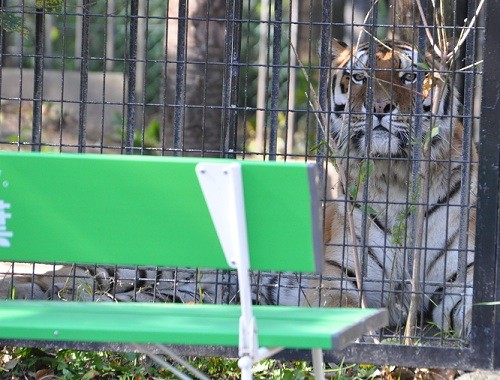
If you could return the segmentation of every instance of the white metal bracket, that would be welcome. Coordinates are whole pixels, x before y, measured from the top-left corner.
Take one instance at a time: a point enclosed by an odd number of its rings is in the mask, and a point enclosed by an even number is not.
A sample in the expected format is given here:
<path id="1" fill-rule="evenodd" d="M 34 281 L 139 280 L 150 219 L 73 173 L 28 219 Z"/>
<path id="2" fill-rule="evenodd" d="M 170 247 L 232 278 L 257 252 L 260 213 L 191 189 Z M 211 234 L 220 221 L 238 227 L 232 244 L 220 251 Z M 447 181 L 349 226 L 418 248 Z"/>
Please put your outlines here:
<path id="1" fill-rule="evenodd" d="M 196 167 L 196 171 L 200 185 L 225 256 L 230 267 L 237 269 L 241 309 L 241 315 L 239 325 L 239 352 L 240 358 L 239 365 L 245 378 L 251 378 L 251 365 L 258 356 L 258 348 L 257 327 L 253 316 L 249 272 L 249 256 L 245 207 L 241 164 L 233 162 L 228 163 L 199 163 Z"/>
<path id="2" fill-rule="evenodd" d="M 241 165 L 238 163 L 200 163 L 196 165 L 196 171 L 201 188 L 219 239 L 223 249 L 228 264 L 233 268 L 238 269 L 239 264 L 249 269 L 246 218 L 243 191 L 243 187 L 241 171 Z"/>

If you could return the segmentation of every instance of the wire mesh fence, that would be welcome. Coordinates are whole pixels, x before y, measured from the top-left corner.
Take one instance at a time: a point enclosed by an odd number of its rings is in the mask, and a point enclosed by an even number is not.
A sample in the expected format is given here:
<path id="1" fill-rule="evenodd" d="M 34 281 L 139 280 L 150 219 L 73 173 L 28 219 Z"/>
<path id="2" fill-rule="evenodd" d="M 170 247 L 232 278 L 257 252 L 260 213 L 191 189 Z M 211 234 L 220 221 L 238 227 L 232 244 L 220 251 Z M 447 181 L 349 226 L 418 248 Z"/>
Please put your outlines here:
<path id="1" fill-rule="evenodd" d="M 496 69 L 498 39 L 492 31 L 496 3 L 483 1 L 325 1 L 244 0 L 235 2 L 190 0 L 184 1 L 40 1 L 0 1 L 0 150 L 190 156 L 316 162 L 320 171 L 319 185 L 323 202 L 326 268 L 322 276 L 298 278 L 295 274 L 254 273 L 254 300 L 259 303 L 317 306 L 389 307 L 391 327 L 372 334 L 343 352 L 329 352 L 326 358 L 412 365 L 467 367 L 498 367 L 498 306 L 484 304 L 498 299 L 498 138 L 494 122 L 498 119 L 498 107 L 485 96 L 495 92 Z M 117 268 L 90 266 L 28 265 L 21 263 L 0 263 L 0 295 L 4 298 L 45 298 L 90 301 L 237 302 L 238 294 L 234 273 L 172 268 Z M 195 348 L 199 353 L 221 353 L 213 348 Z M 290 358 L 304 353 L 288 352 Z"/>

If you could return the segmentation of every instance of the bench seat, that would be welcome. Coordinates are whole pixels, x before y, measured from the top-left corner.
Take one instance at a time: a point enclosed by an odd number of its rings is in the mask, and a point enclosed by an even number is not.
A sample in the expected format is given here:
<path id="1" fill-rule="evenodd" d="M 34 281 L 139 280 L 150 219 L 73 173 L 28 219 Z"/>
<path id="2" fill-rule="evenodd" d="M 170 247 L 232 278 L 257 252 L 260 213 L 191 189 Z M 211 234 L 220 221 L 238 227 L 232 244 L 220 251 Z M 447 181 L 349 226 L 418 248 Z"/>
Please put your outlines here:
<path id="1" fill-rule="evenodd" d="M 0 306 L 0 322 L 3 338 L 11 339 L 129 343 L 150 343 L 208 345 L 238 346 L 239 324 L 241 309 L 239 305 L 184 304 L 150 303 L 120 303 L 36 301 L 1 301 Z M 254 306 L 253 310 L 258 326 L 259 341 L 263 345 L 302 349 L 318 348 L 327 349 L 341 349 L 365 332 L 384 324 L 385 312 L 372 309 L 328 308 L 316 308 L 314 312 L 307 307 L 269 306 Z M 360 323 L 352 324 L 353 319 Z"/>

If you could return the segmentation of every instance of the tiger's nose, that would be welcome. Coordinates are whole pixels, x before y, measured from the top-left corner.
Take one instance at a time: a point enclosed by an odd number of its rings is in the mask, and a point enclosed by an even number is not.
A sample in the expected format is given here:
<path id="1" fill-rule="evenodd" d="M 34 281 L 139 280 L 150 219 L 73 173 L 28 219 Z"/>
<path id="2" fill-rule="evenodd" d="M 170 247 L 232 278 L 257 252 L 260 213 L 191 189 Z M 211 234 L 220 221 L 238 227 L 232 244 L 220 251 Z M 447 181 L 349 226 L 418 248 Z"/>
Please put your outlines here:
<path id="1" fill-rule="evenodd" d="M 376 114 L 389 113 L 393 110 L 393 106 L 392 103 L 386 100 L 382 100 L 384 101 L 377 101 L 373 103 L 373 112 Z"/>
<path id="2" fill-rule="evenodd" d="M 373 104 L 373 115 L 379 120 L 377 121 L 381 123 L 384 116 L 391 113 L 394 108 L 393 104 L 390 102 L 386 100 L 382 101 L 375 101 Z"/>

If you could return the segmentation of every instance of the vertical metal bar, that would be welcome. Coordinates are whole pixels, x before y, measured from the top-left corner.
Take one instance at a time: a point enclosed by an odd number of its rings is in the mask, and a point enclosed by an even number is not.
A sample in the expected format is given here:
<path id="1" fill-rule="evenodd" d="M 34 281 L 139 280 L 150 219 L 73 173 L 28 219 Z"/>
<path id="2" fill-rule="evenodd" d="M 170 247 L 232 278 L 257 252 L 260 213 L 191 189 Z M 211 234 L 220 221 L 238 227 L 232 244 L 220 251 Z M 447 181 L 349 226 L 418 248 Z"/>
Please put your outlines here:
<path id="1" fill-rule="evenodd" d="M 235 158 L 236 143 L 237 115 L 238 114 L 237 105 L 239 74 L 241 31 L 242 0 L 232 2 L 227 2 L 226 11 L 226 22 L 225 49 L 224 55 L 225 63 L 225 68 L 223 82 L 222 111 L 222 133 L 223 145 L 221 148 L 223 157 L 230 158 Z"/>
<path id="2" fill-rule="evenodd" d="M 272 75 L 271 84 L 270 122 L 269 127 L 270 127 L 269 140 L 269 160 L 276 160 L 277 150 L 278 131 L 279 123 L 278 119 L 279 113 L 279 102 L 280 88 L 279 88 L 281 53 L 282 23 L 282 0 L 275 0 L 275 7 L 273 27 L 273 52 L 272 67 L 271 71 Z"/>
<path id="3" fill-rule="evenodd" d="M 115 5 L 115 0 L 108 0 L 106 7 L 106 43 L 105 47 L 106 61 L 106 70 L 109 71 L 113 70 L 114 65 L 115 33 L 115 18 L 114 16 L 116 8 Z"/>
<path id="4" fill-rule="evenodd" d="M 498 21 L 500 17 L 500 0 L 489 0 L 487 4 L 485 24 L 486 28 L 484 46 L 484 64 L 483 77 L 488 80 L 483 81 L 483 93 L 481 109 L 481 126 L 479 148 L 478 196 L 476 230 L 476 242 L 473 293 L 473 301 L 476 306 L 472 309 L 471 347 L 474 353 L 472 361 L 479 368 L 485 368 L 500 365 L 500 355 L 498 342 L 499 326 L 494 323 L 499 321 L 500 305 L 480 305 L 484 302 L 499 301 L 499 287 L 498 267 L 500 258 L 498 249 L 499 233 L 499 208 L 500 204 L 499 157 L 500 136 L 498 132 L 498 120 L 500 120 L 500 89 L 498 85 L 500 81 L 500 72 L 497 67 L 500 60 L 500 35 L 498 31 Z"/>
<path id="5" fill-rule="evenodd" d="M 464 64 L 465 67 L 472 67 L 466 71 L 464 81 L 463 121 L 463 129 L 461 177 L 460 204 L 461 210 L 460 215 L 458 253 L 457 281 L 465 284 L 467 268 L 467 258 L 469 214 L 470 170 L 471 161 L 472 128 L 474 88 L 475 65 L 473 65 L 475 56 L 475 34 L 473 31 L 466 41 Z M 475 0 L 468 0 L 468 20 L 472 19 L 476 9 L 475 4 Z"/>
<path id="6" fill-rule="evenodd" d="M 137 101 L 141 103 L 141 108 L 137 107 L 137 111 L 141 109 L 142 116 L 139 119 L 137 127 L 142 129 L 142 135 L 141 152 L 144 152 L 144 131 L 145 127 L 146 95 L 145 87 L 146 79 L 146 67 L 147 51 L 149 32 L 148 34 L 149 23 L 147 18 L 149 11 L 149 2 L 138 2 L 137 44 L 136 74 L 136 83 L 135 94 Z"/>
<path id="7" fill-rule="evenodd" d="M 126 154 L 132 154 L 134 151 L 134 135 L 135 125 L 136 103 L 136 77 L 137 55 L 138 22 L 138 13 L 139 7 L 138 0 L 131 0 L 130 6 L 129 42 L 127 64 L 128 85 L 127 88 L 127 115 L 126 126 L 125 149 Z"/>
<path id="8" fill-rule="evenodd" d="M 316 111 L 320 113 L 318 119 L 322 124 L 317 130 L 317 146 L 322 146 L 323 142 L 328 141 L 330 130 L 329 124 L 330 116 L 330 106 L 328 100 L 330 82 L 331 60 L 331 12 L 332 2 L 329 0 L 322 0 L 322 12 L 320 46 L 320 62 L 319 79 L 318 100 L 320 109 Z M 324 172 L 323 168 L 325 159 L 324 155 L 319 152 L 316 157 L 316 162 L 318 166 L 319 179 L 320 183 L 324 183 Z"/>
<path id="9" fill-rule="evenodd" d="M 164 61 L 162 73 L 162 108 L 161 125 L 165 126 L 167 122 L 167 108 L 169 92 L 168 85 L 168 72 L 169 66 L 168 62 L 169 52 L 169 45 L 168 41 L 170 16 L 168 2 L 167 3 L 165 14 L 165 24 L 163 40 L 164 47 L 163 52 L 163 57 Z M 164 155 L 165 151 L 166 137 L 165 128 L 162 128 L 161 139 L 161 145 L 162 149 L 161 154 Z"/>
<path id="10" fill-rule="evenodd" d="M 67 60 L 62 57 L 60 71 L 61 77 L 60 90 L 61 88 L 60 105 L 60 113 L 59 122 L 61 126 L 63 126 L 64 120 L 64 116 L 66 112 L 64 98 L 65 100 L 65 77 Z M 68 19 L 67 21 L 67 17 L 63 17 L 62 24 L 61 42 L 61 46 L 65 47 L 68 39 L 66 34 Z M 60 128 L 59 135 L 59 152 L 63 152 L 63 128 Z M 67 5 L 65 2 L 63 5 L 62 13 L 67 15 Z"/>
<path id="11" fill-rule="evenodd" d="M 19 69 L 20 76 L 17 90 L 19 95 L 19 99 L 15 102 L 18 104 L 17 120 L 17 149 L 20 150 L 21 146 L 24 142 L 24 140 L 21 132 L 22 128 L 22 99 L 24 95 L 23 89 L 24 77 L 22 66 L 22 58 L 25 52 L 25 39 L 19 36 L 19 49 L 16 49 L 16 57 L 15 64 Z M 21 18 L 21 31 L 25 28 L 27 23 L 26 19 L 23 14 Z"/>
<path id="12" fill-rule="evenodd" d="M 91 0 L 83 0 L 82 9 L 82 25 L 81 53 L 80 70 L 80 92 L 78 138 L 78 153 L 85 153 L 86 137 L 87 107 L 88 83 L 88 79 L 89 47 L 90 19 L 89 13 L 91 4 Z"/>
<path id="13" fill-rule="evenodd" d="M 500 247 L 500 206 L 499 208 L 500 200 L 498 194 L 500 194 L 500 189 L 497 189 L 497 218 L 496 223 L 497 227 L 496 234 L 496 245 L 497 249 L 496 253 L 496 257 L 493 263 L 493 267 L 496 268 L 495 284 L 494 287 L 496 287 L 496 294 L 493 295 L 493 299 L 498 302 L 500 299 L 500 256 L 499 252 L 498 247 Z M 493 350 L 492 352 L 493 364 L 492 368 L 499 370 L 500 368 L 500 339 L 493 339 Z M 495 316 L 493 322 L 493 331 L 492 336 L 496 337 L 500 336 L 500 307 L 498 304 L 494 307 L 496 308 Z M 500 158 L 497 168 L 497 173 L 500 166 Z M 497 148 L 498 146 L 498 140 L 497 142 Z M 498 132 L 497 137 L 498 139 Z"/>
<path id="14" fill-rule="evenodd" d="M 222 92 L 222 101 L 221 124 L 222 128 L 220 149 L 222 158 L 236 158 L 236 135 L 238 119 L 238 111 L 237 107 L 239 78 L 240 46 L 241 42 L 241 24 L 243 4 L 242 0 L 233 1 L 226 1 L 226 27 L 224 49 L 224 68 Z M 223 283 L 228 284 L 221 287 L 221 299 L 225 302 L 229 302 L 232 296 L 231 291 L 231 272 L 226 271 L 222 271 L 220 275 Z"/>
<path id="15" fill-rule="evenodd" d="M 231 70 L 231 76 L 232 80 L 231 87 L 231 116 L 230 120 L 231 140 L 227 141 L 232 145 L 227 147 L 232 149 L 232 151 L 236 151 L 237 141 L 238 113 L 237 104 L 238 106 L 239 82 L 240 65 L 241 45 L 241 34 L 242 24 L 243 4 L 243 0 L 235 1 L 234 18 L 235 25 L 234 25 L 233 48 L 233 66 Z"/>
<path id="16" fill-rule="evenodd" d="M 185 87 L 186 59 L 185 54 L 187 34 L 187 7 L 186 0 L 179 0 L 178 17 L 177 53 L 176 72 L 175 100 L 174 117 L 174 139 L 173 143 L 174 147 L 174 155 L 178 156 L 182 155 L 183 137 L 183 130 L 184 114 L 185 110 L 184 106 L 185 98 Z"/>
<path id="17" fill-rule="evenodd" d="M 365 131 L 365 145 L 364 160 L 370 160 L 370 154 L 372 137 L 373 121 L 373 114 L 374 110 L 373 105 L 376 68 L 376 43 L 378 11 L 378 4 L 375 0 L 371 0 L 371 13 L 369 29 L 369 37 L 368 62 L 372 69 L 366 80 L 366 89 L 367 121 Z M 363 212 L 361 223 L 361 247 L 362 251 L 361 264 L 362 271 L 361 286 L 366 275 L 369 251 L 368 249 L 369 231 L 367 227 L 368 223 L 368 212 Z M 368 191 L 370 179 L 368 173 L 369 164 L 361 167 L 362 171 L 366 166 L 366 179 L 363 184 L 358 184 L 358 186 L 363 186 L 362 193 L 362 203 L 366 208 L 368 205 Z M 363 288 L 361 287 L 360 297 L 363 299 Z"/>
<path id="18" fill-rule="evenodd" d="M 257 92 L 256 130 L 256 147 L 264 152 L 265 150 L 265 135 L 267 94 L 268 78 L 268 68 L 266 64 L 268 60 L 268 54 L 269 42 L 268 40 L 270 15 L 269 4 L 269 0 L 261 0 L 260 20 L 259 29 L 258 79 Z"/>
<path id="19" fill-rule="evenodd" d="M 205 157 L 207 148 L 212 149 L 216 148 L 216 144 L 211 144 L 206 140 L 210 141 L 210 135 L 215 134 L 216 130 L 220 131 L 222 130 L 221 126 L 213 125 L 207 134 L 207 96 L 208 88 L 206 81 L 203 86 L 203 91 L 201 104 L 203 105 L 201 118 L 202 122 L 201 131 L 201 155 Z M 211 22 L 210 20 L 212 13 L 209 3 L 205 11 L 205 16 L 207 20 L 205 27 L 205 38 L 204 40 L 205 46 L 209 46 L 209 42 L 213 37 L 210 31 L 210 26 Z M 210 58 L 208 52 L 204 56 L 203 71 L 202 75 L 207 81 L 210 70 L 209 69 L 209 64 Z M 217 142 L 220 149 L 220 136 Z M 221 13 L 219 13 L 220 18 Z"/>
<path id="20" fill-rule="evenodd" d="M 295 122 L 296 118 L 295 113 L 296 100 L 297 68 L 297 57 L 295 54 L 295 50 L 298 55 L 298 42 L 299 0 L 290 0 L 290 26 L 289 30 L 290 34 L 290 44 L 294 48 L 289 47 L 289 63 L 288 67 L 289 73 L 288 103 L 287 110 L 287 121 L 286 142 L 285 146 L 286 152 L 292 153 L 294 145 Z"/>
<path id="21" fill-rule="evenodd" d="M 42 8 L 37 8 L 35 18 L 35 52 L 34 79 L 33 102 L 32 138 L 32 151 L 41 151 L 42 120 L 42 107 L 44 60 L 44 12 Z"/>
<path id="22" fill-rule="evenodd" d="M 411 175 L 410 179 L 411 185 L 408 196 L 410 199 L 406 200 L 409 206 L 413 206 L 413 202 L 417 201 L 422 198 L 422 191 L 429 191 L 421 187 L 420 174 L 422 162 L 422 145 L 418 143 L 412 145 L 412 152 Z M 418 142 L 423 141 L 422 116 L 424 112 L 423 109 L 422 90 L 425 77 L 425 71 L 419 68 L 416 69 L 417 79 L 415 89 L 416 93 L 414 126 L 412 131 L 414 140 Z M 416 246 L 418 229 L 421 227 L 417 226 L 419 207 L 416 207 L 416 211 L 410 214 L 409 229 L 409 234 L 412 245 L 407 251 L 407 263 L 408 271 L 412 277 L 419 276 L 419 273 L 414 273 L 413 269 L 416 250 L 423 248 Z M 424 52 L 426 48 L 426 38 L 424 28 L 419 28 L 418 32 L 417 51 Z M 425 11 L 429 8 L 426 0 L 422 5 Z M 408 237 L 405 237 L 405 246 L 407 245 Z M 431 126 L 433 122 L 431 119 Z"/>
<path id="23" fill-rule="evenodd" d="M 102 154 L 104 149 L 105 129 L 105 121 L 104 119 L 106 111 L 106 93 L 107 73 L 113 70 L 114 44 L 114 35 L 110 37 L 110 34 L 114 34 L 114 21 L 112 21 L 114 12 L 114 2 L 111 0 L 106 3 L 104 20 L 105 24 L 104 29 L 103 48 L 104 54 L 103 58 L 104 64 L 102 68 L 102 79 L 103 83 L 102 90 L 102 97 L 103 101 L 101 107 L 101 124 L 99 150 Z M 107 56 L 109 52 L 112 56 Z"/>
<path id="24" fill-rule="evenodd" d="M 413 282 L 419 285 L 413 288 L 414 292 L 422 291 L 425 295 L 425 289 L 426 284 L 425 277 L 421 275 L 422 270 L 427 254 L 427 238 L 424 242 L 423 236 L 427 234 L 424 232 L 428 227 L 426 220 L 419 226 L 417 221 L 419 217 L 418 210 L 413 225 L 416 229 L 413 242 L 416 242 L 413 251 L 414 255 L 416 254 L 415 247 L 418 252 L 418 258 L 420 262 L 418 267 L 410 267 Z M 416 105 L 415 109 L 417 115 L 424 115 L 422 92 L 426 73 L 420 69 L 417 71 L 416 96 Z M 409 201 L 413 203 L 420 186 L 419 201 L 423 199 L 429 200 L 430 182 L 427 188 L 423 188 L 420 184 L 420 177 L 412 177 L 412 187 Z M 424 27 L 420 27 L 418 31 L 418 52 L 424 52 L 427 47 L 427 39 Z M 420 136 L 417 141 L 422 141 L 421 137 L 423 132 L 422 123 L 422 116 L 417 116 L 415 121 L 416 129 L 420 131 Z M 426 153 L 426 157 L 418 156 L 419 161 L 422 159 L 427 160 L 423 163 L 429 168 L 431 164 L 426 161 L 430 160 L 432 146 L 429 146 Z M 422 296 L 418 295 L 418 301 L 417 305 L 418 313 L 423 313 L 422 306 Z M 421 3 L 425 13 L 429 11 L 429 1 L 426 0 Z M 434 122 L 431 115 L 430 125 L 432 126 Z M 419 269 L 418 273 L 411 268 Z M 432 127 L 427 133 L 431 134 Z M 425 213 L 424 209 L 419 212 Z M 423 197 L 423 192 L 427 193 Z M 419 163 L 419 167 L 423 164 Z M 428 207 L 424 204 L 424 208 Z M 405 337 L 408 339 L 412 337 Z"/>
<path id="25" fill-rule="evenodd" d="M 425 254 L 425 247 L 423 247 L 423 239 L 425 224 L 423 217 L 428 200 L 429 184 L 424 180 L 420 182 L 422 170 L 427 170 L 430 164 L 429 160 L 431 147 L 428 147 L 429 151 L 425 152 L 422 145 L 423 128 L 422 124 L 423 110 L 422 90 L 425 77 L 425 73 L 422 69 L 417 69 L 415 112 L 413 136 L 418 143 L 412 145 L 411 160 L 411 164 L 410 187 L 406 202 L 407 207 L 412 206 L 416 199 L 421 204 L 416 207 L 416 211 L 410 214 L 410 221 L 409 225 L 410 233 L 405 235 L 405 251 L 407 254 L 408 270 L 410 274 L 411 284 L 410 305 L 409 303 L 408 315 L 404 331 L 406 345 L 410 343 L 417 333 L 416 327 L 418 315 L 422 302 L 422 295 L 421 288 L 426 285 L 422 283 L 421 272 L 422 258 L 426 255 L 422 255 L 423 250 Z M 417 51 L 424 52 L 426 47 L 426 37 L 424 28 L 419 28 L 418 32 Z M 429 3 L 425 0 L 422 5 L 423 9 L 427 11 Z M 415 37 L 415 32 L 411 34 Z M 433 123 L 431 115 L 431 125 Z M 410 247 L 407 246 L 409 241 Z M 422 165 L 426 166 L 422 169 Z"/>
<path id="26" fill-rule="evenodd" d="M 75 24 L 75 42 L 74 47 L 75 51 L 74 53 L 75 57 L 81 57 L 82 53 L 82 48 L 81 44 L 82 40 L 82 28 L 83 30 L 82 22 L 82 18 L 80 17 L 76 17 Z M 83 7 L 83 0 L 77 0 L 76 3 L 76 9 L 82 9 Z M 76 69 L 80 68 L 80 62 L 77 58 L 75 61 L 75 67 Z"/>

